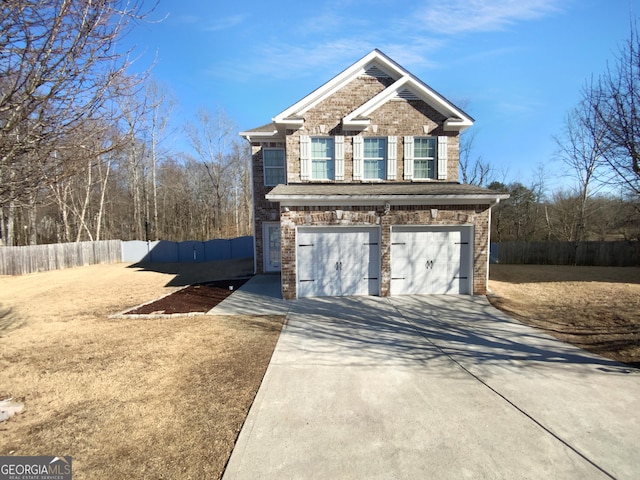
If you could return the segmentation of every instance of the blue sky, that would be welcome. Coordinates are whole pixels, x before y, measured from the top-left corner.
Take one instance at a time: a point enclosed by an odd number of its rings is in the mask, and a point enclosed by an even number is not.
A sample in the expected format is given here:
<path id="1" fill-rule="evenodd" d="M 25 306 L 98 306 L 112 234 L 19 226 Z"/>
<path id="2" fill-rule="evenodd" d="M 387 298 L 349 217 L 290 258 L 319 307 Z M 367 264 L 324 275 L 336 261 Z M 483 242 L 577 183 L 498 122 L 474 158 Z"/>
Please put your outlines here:
<path id="1" fill-rule="evenodd" d="M 158 56 L 151 75 L 173 92 L 180 105 L 172 117 L 175 125 L 194 120 L 198 108 L 223 109 L 242 131 L 262 125 L 377 47 L 434 89 L 463 108 L 476 119 L 474 152 L 489 161 L 501 180 L 531 183 L 543 165 L 550 191 L 565 182 L 561 165 L 552 160 L 556 148 L 552 137 L 561 128 L 564 117 L 580 98 L 580 90 L 588 79 L 603 72 L 619 46 L 629 37 L 630 18 L 640 13 L 640 0 L 368 0 L 351 0 L 300 2 L 161 0 L 151 19 L 163 21 L 139 23 L 125 41 L 137 47 L 137 66 L 146 66 Z M 174 145 L 186 146 L 178 129 Z"/>

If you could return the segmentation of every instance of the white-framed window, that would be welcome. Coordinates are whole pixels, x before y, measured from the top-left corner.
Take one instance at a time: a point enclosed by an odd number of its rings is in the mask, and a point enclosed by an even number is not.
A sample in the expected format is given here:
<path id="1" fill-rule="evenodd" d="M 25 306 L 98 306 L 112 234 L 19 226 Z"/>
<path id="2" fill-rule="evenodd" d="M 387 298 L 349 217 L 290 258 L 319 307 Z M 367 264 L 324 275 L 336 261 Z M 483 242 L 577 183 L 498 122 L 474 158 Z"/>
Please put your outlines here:
<path id="1" fill-rule="evenodd" d="M 435 137 L 415 137 L 413 140 L 414 149 L 413 162 L 413 178 L 418 179 L 436 179 L 437 140 Z"/>
<path id="2" fill-rule="evenodd" d="M 285 167 L 286 163 L 285 156 L 285 149 L 263 149 L 264 182 L 265 186 L 274 186 L 279 184 L 286 183 L 286 174 Z"/>
<path id="3" fill-rule="evenodd" d="M 387 146 L 386 138 L 370 137 L 363 138 L 363 179 L 377 179 L 382 180 L 386 178 Z"/>
<path id="4" fill-rule="evenodd" d="M 334 155 L 334 139 L 331 137 L 311 137 L 311 179 L 316 180 L 334 180 L 335 176 Z"/>

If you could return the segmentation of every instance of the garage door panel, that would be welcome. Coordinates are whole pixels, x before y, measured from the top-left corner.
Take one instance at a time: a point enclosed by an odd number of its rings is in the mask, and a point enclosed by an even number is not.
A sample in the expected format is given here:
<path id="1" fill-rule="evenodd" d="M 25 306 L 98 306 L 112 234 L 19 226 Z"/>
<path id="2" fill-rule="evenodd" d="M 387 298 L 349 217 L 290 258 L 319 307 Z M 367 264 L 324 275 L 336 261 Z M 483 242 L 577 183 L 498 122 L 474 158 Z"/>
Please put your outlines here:
<path id="1" fill-rule="evenodd" d="M 469 277 L 467 273 L 470 263 L 469 227 L 440 226 L 438 227 L 397 227 L 392 230 L 391 263 L 391 294 L 446 294 L 469 293 Z"/>
<path id="2" fill-rule="evenodd" d="M 299 254 L 298 259 L 298 276 L 300 281 L 310 281 L 318 279 L 316 278 L 326 276 L 326 265 L 321 256 L 322 249 L 316 248 L 309 246 L 299 246 L 298 249 Z"/>
<path id="3" fill-rule="evenodd" d="M 379 278 L 379 235 L 377 230 L 363 230 L 365 231 L 348 232 L 342 233 L 343 237 L 340 246 L 340 276 L 342 295 L 372 295 L 378 293 Z"/>
<path id="4" fill-rule="evenodd" d="M 333 227 L 304 227 L 299 229 L 297 234 L 298 290 L 298 297 L 314 296 L 379 295 L 379 280 L 380 258 L 379 232 L 378 228 L 356 227 L 343 228 Z"/>

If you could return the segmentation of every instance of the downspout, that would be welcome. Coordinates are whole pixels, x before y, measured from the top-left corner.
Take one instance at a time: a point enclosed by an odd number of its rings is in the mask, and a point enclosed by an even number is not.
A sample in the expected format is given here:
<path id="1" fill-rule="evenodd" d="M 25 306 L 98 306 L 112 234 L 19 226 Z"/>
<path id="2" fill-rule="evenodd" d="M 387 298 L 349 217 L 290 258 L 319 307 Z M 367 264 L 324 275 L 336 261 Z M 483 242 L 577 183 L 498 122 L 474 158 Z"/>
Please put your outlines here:
<path id="1" fill-rule="evenodd" d="M 490 293 L 489 286 L 489 273 L 490 265 L 491 249 L 490 251 L 491 243 L 491 233 L 492 211 L 493 207 L 500 203 L 500 198 L 495 198 L 494 201 L 489 204 L 488 222 L 487 239 L 487 249 L 488 247 L 487 257 L 486 274 L 485 285 L 487 293 Z"/>
<path id="2" fill-rule="evenodd" d="M 253 242 L 254 264 L 253 274 L 256 275 L 257 273 L 257 262 L 256 239 L 256 229 L 255 206 L 255 200 L 254 177 L 254 171 L 253 153 L 251 149 L 251 138 L 248 134 L 244 138 L 248 141 L 250 145 L 251 155 L 250 174 L 251 194 L 252 206 L 251 210 L 252 220 Z"/>

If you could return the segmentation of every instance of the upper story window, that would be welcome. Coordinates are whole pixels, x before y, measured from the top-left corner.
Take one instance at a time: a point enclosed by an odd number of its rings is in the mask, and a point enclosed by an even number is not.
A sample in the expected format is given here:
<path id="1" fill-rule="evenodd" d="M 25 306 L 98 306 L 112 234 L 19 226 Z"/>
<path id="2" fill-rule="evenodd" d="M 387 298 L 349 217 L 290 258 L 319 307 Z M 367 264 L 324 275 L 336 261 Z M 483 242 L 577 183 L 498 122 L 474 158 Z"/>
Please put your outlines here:
<path id="1" fill-rule="evenodd" d="M 414 179 L 436 179 L 436 165 L 437 139 L 433 137 L 414 138 Z"/>
<path id="2" fill-rule="evenodd" d="M 378 179 L 382 180 L 386 178 L 386 171 L 387 143 L 385 138 L 363 138 L 363 179 Z"/>
<path id="3" fill-rule="evenodd" d="M 332 180 L 335 178 L 334 167 L 334 139 L 329 137 L 315 137 L 311 139 L 311 179 L 316 180 Z"/>
<path id="4" fill-rule="evenodd" d="M 300 135 L 300 179 L 303 181 L 315 180 L 324 181 L 340 181 L 344 180 L 344 136 L 338 135 L 330 137 L 311 137 L 307 135 Z"/>
<path id="5" fill-rule="evenodd" d="M 285 158 L 285 149 L 264 149 L 263 152 L 264 178 L 264 182 L 265 186 L 274 186 L 279 184 L 286 183 Z"/>
<path id="6" fill-rule="evenodd" d="M 404 180 L 447 180 L 448 139 L 446 136 L 430 137 L 420 137 L 406 136 L 404 139 Z"/>

